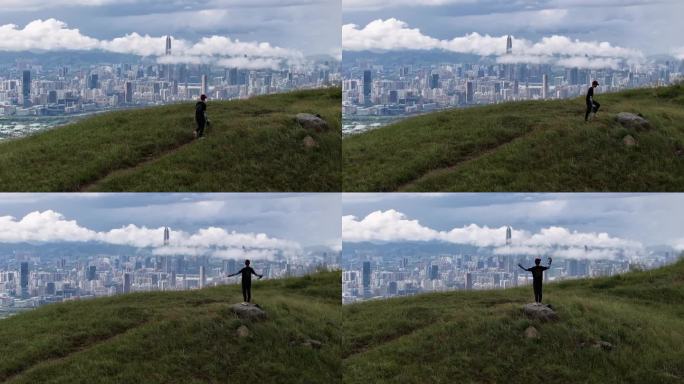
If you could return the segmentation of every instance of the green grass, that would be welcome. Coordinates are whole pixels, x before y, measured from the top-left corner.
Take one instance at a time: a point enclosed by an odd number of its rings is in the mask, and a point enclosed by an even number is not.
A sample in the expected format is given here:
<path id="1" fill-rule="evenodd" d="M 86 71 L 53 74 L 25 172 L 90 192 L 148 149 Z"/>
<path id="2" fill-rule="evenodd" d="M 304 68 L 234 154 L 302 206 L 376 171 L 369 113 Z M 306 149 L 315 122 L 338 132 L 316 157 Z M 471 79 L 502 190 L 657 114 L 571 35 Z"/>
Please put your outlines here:
<path id="1" fill-rule="evenodd" d="M 23 139 L 0 143 L 0 190 L 9 191 L 160 191 L 339 191 L 341 187 L 340 167 L 341 163 L 341 92 L 339 87 L 321 90 L 303 91 L 225 102 L 209 102 L 208 114 L 212 124 L 205 140 L 193 141 L 194 119 L 194 103 L 108 113 Z M 332 129 L 326 133 L 312 133 L 300 127 L 294 120 L 294 115 L 300 112 L 321 114 L 329 123 Z M 310 134 L 318 144 L 316 148 L 304 149 L 303 138 Z"/>
<path id="2" fill-rule="evenodd" d="M 522 313 L 522 304 L 532 301 L 532 287 L 502 290 L 430 294 L 349 305 L 343 307 L 343 366 L 345 383 L 508 383 L 684 383 L 684 260 L 675 265 L 656 270 L 630 273 L 616 277 L 569 281 L 547 284 L 544 293 L 545 301 L 553 305 L 560 317 L 559 322 L 545 323 L 527 319 Z M 529 325 L 536 327 L 541 335 L 540 339 L 527 339 L 522 335 Z M 599 340 L 610 342 L 615 347 L 609 351 L 586 347 Z"/>
<path id="3" fill-rule="evenodd" d="M 253 297 L 268 313 L 269 319 L 255 323 L 237 318 L 229 309 L 229 305 L 242 301 L 239 286 L 224 286 L 185 292 L 141 293 L 91 300 L 50 305 L 0 321 L 0 381 L 10 383 L 240 383 L 252 382 L 273 383 L 337 383 L 341 382 L 340 337 L 340 272 L 326 272 L 306 277 L 253 283 Z M 236 329 L 244 324 L 252 331 L 251 337 L 241 338 L 236 337 Z M 307 338 L 323 342 L 319 350 L 301 345 Z"/>
<path id="4" fill-rule="evenodd" d="M 530 101 L 447 111 L 420 116 L 362 134 L 343 139 L 343 191 L 663 191 L 684 191 L 684 86 L 678 85 L 663 88 L 634 90 L 596 96 L 602 105 L 598 118 L 588 124 L 584 123 L 584 100 Z M 618 112 L 642 113 L 656 128 L 652 130 L 639 132 L 624 128 L 614 120 Z M 626 147 L 622 139 L 631 134 L 639 144 L 635 147 Z"/>

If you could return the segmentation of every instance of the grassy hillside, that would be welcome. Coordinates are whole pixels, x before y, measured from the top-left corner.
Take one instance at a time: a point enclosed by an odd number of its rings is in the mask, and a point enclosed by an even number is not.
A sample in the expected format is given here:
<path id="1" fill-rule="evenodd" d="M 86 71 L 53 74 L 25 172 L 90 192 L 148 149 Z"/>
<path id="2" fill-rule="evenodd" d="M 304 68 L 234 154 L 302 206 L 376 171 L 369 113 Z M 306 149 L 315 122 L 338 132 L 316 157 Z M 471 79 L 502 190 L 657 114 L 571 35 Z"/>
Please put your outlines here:
<path id="1" fill-rule="evenodd" d="M 429 294 L 406 298 L 375 301 L 345 306 L 343 310 L 343 366 L 345 383 L 609 383 L 684 383 L 684 260 L 675 265 L 657 270 L 626 274 L 621 276 L 547 284 L 544 294 L 545 302 L 552 304 L 561 318 L 559 322 L 541 323 L 527 319 L 522 313 L 522 305 L 533 300 L 532 287 L 503 290 Z M 536 327 L 542 336 L 538 339 L 527 339 L 522 335 L 529 325 Z M 614 346 L 610 351 L 588 346 L 598 341 L 606 341 Z"/>
<path id="2" fill-rule="evenodd" d="M 665 88 L 632 90 L 614 94 L 596 95 L 602 107 L 597 119 L 588 124 L 584 122 L 584 99 L 520 102 L 440 112 L 408 119 L 398 123 L 348 138 L 343 141 L 343 190 L 348 191 L 679 191 L 684 190 L 684 87 L 680 85 Z M 642 113 L 656 128 L 641 132 L 624 128 L 614 120 L 618 112 Z M 628 147 L 622 142 L 628 134 L 637 140 L 638 146 Z"/>
<path id="3" fill-rule="evenodd" d="M 243 383 L 251 382 L 272 383 L 337 383 L 341 381 L 340 342 L 340 273 L 322 273 L 308 277 L 258 282 L 253 283 L 253 299 L 269 313 L 269 319 L 253 323 L 239 319 L 230 311 L 229 306 L 242 300 L 238 286 L 223 286 L 186 292 L 142 293 L 93 300 L 50 305 L 0 321 L 0 381 L 10 383 Z M 244 323 L 251 331 L 251 337 L 241 338 L 236 337 L 236 329 Z M 323 342 L 320 350 L 301 345 L 307 338 Z"/>
<path id="4" fill-rule="evenodd" d="M 340 166 L 341 162 L 340 89 L 324 89 L 266 96 L 246 100 L 208 103 L 208 114 L 212 124 L 205 139 L 193 142 L 194 118 L 194 103 L 108 113 L 30 137 L 0 144 L 0 190 L 5 191 L 315 191 L 339 191 L 341 187 Z M 315 134 L 301 128 L 294 120 L 294 115 L 300 112 L 321 114 L 332 126 L 330 132 Z M 319 147 L 304 148 L 303 138 L 311 134 Z"/>

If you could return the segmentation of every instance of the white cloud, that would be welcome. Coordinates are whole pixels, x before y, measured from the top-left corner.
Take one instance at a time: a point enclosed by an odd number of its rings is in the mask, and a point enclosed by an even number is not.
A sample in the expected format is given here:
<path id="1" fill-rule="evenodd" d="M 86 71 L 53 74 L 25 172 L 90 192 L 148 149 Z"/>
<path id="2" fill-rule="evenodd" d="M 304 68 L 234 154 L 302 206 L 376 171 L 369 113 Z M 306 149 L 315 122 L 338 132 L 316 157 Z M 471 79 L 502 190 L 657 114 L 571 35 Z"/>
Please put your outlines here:
<path id="1" fill-rule="evenodd" d="M 277 69 L 286 64 L 298 64 L 305 58 L 300 51 L 274 46 L 267 42 L 244 42 L 224 36 L 214 36 L 204 37 L 195 43 L 179 39 L 172 39 L 172 56 L 165 57 L 165 36 L 158 37 L 133 33 L 108 40 L 100 40 L 83 35 L 78 29 L 69 28 L 66 23 L 53 19 L 32 21 L 23 28 L 10 24 L 0 26 L 0 51 L 55 51 L 96 50 L 149 57 L 156 57 L 160 64 L 178 63 L 199 64 L 210 63 L 228 67 L 238 67 L 248 69 Z"/>
<path id="2" fill-rule="evenodd" d="M 294 255 L 301 252 L 301 246 L 295 241 L 270 237 L 263 233 L 241 233 L 216 227 L 202 228 L 193 233 L 171 230 L 169 245 L 163 246 L 164 227 L 156 228 L 139 227 L 132 224 L 107 231 L 95 231 L 81 226 L 75 221 L 67 219 L 59 213 L 49 210 L 42 212 L 32 212 L 20 219 L 9 216 L 0 216 L 0 242 L 10 243 L 25 242 L 95 242 L 144 248 L 154 248 L 154 253 L 161 255 L 182 254 L 186 255 L 211 254 L 222 257 L 236 253 L 253 256 L 253 258 L 273 257 L 277 254 Z"/>
<path id="3" fill-rule="evenodd" d="M 572 231 L 566 228 L 555 226 L 544 228 L 535 233 L 521 230 L 512 229 L 512 246 L 506 246 L 505 240 L 506 227 L 492 228 L 473 224 L 444 231 L 440 231 L 424 226 L 417 220 L 410 219 L 400 212 L 393 210 L 375 211 L 360 219 L 350 215 L 342 217 L 342 231 L 343 241 L 350 242 L 377 241 L 383 242 L 418 241 L 440 241 L 458 244 L 465 244 L 480 247 L 495 247 L 495 254 L 509 254 L 554 255 L 567 258 L 579 257 L 586 258 L 614 257 L 619 254 L 639 252 L 643 247 L 640 242 L 610 236 L 606 233 Z"/>
<path id="4" fill-rule="evenodd" d="M 363 27 L 353 24 L 343 25 L 342 30 L 343 49 L 350 51 L 430 50 L 439 49 L 452 52 L 488 56 L 497 56 L 497 61 L 503 63 L 550 63 L 567 67 L 602 68 L 617 68 L 621 61 L 638 61 L 643 59 L 643 54 L 638 50 L 616 46 L 607 42 L 574 40 L 564 36 L 557 35 L 542 37 L 537 43 L 524 39 L 514 38 L 513 51 L 511 55 L 506 55 L 506 36 L 494 36 L 472 33 L 449 40 L 440 40 L 424 34 L 417 28 L 410 28 L 408 24 L 394 18 L 384 20 L 380 19 L 372 21 Z"/>
<path id="5" fill-rule="evenodd" d="M 673 50 L 673 54 L 677 59 L 681 60 L 684 60 L 684 46 L 676 48 Z"/>

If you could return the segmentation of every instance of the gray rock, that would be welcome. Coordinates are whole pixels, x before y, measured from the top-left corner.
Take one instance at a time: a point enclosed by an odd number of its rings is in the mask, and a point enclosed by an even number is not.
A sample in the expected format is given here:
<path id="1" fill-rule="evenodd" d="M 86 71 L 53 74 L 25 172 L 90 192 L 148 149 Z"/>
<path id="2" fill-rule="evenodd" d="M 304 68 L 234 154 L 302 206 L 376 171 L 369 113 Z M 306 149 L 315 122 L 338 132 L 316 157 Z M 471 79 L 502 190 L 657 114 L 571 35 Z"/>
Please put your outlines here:
<path id="1" fill-rule="evenodd" d="M 308 149 L 309 148 L 313 148 L 318 146 L 318 145 L 314 139 L 310 136 L 307 135 L 303 140 L 304 147 Z"/>
<path id="2" fill-rule="evenodd" d="M 319 349 L 322 347 L 322 343 L 319 341 L 311 339 L 309 339 L 302 343 L 302 347 L 303 346 L 314 349 Z"/>
<path id="3" fill-rule="evenodd" d="M 548 306 L 540 303 L 529 303 L 524 305 L 523 312 L 527 317 L 543 321 L 555 321 L 559 320 L 559 316 L 557 315 L 555 311 Z"/>
<path id="4" fill-rule="evenodd" d="M 632 147 L 637 145 L 636 139 L 631 135 L 628 135 L 624 137 L 623 140 L 624 145 L 628 147 Z"/>
<path id="5" fill-rule="evenodd" d="M 250 336 L 250 332 L 249 330 L 245 325 L 241 325 L 236 331 L 237 336 L 241 338 L 248 337 Z"/>
<path id="6" fill-rule="evenodd" d="M 623 127 L 628 128 L 633 128 L 639 131 L 654 129 L 650 122 L 641 116 L 636 114 L 625 112 L 620 112 L 616 117 L 616 119 Z"/>
<path id="7" fill-rule="evenodd" d="M 266 312 L 258 305 L 249 303 L 245 304 L 240 302 L 239 304 L 235 304 L 230 307 L 231 311 L 235 313 L 238 317 L 242 319 L 255 320 L 263 320 L 268 317 Z"/>
<path id="8" fill-rule="evenodd" d="M 524 334 L 525 338 L 532 339 L 538 339 L 540 336 L 540 334 L 536 328 L 532 326 L 529 326 L 524 332 Z"/>
<path id="9" fill-rule="evenodd" d="M 330 127 L 328 123 L 318 115 L 314 115 L 306 113 L 298 113 L 295 118 L 298 123 L 304 128 L 314 130 L 317 132 L 329 131 Z"/>

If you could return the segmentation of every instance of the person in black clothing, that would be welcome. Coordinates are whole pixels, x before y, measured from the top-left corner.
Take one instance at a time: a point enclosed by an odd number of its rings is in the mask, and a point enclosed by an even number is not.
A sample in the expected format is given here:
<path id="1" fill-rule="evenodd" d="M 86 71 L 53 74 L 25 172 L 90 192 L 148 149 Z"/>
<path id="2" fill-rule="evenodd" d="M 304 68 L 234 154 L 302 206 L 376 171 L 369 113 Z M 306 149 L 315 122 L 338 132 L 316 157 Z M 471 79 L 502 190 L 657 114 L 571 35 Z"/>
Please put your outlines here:
<path id="1" fill-rule="evenodd" d="M 209 120 L 207 119 L 206 114 L 207 107 L 206 102 L 207 96 L 203 94 L 200 97 L 200 101 L 196 102 L 195 113 L 195 119 L 197 124 L 196 135 L 197 138 L 200 138 L 204 136 L 204 130 L 206 125 L 209 124 Z"/>
<path id="2" fill-rule="evenodd" d="M 594 80 L 591 87 L 588 90 L 586 97 L 586 105 L 587 107 L 585 115 L 585 122 L 587 122 L 589 117 L 590 113 L 597 113 L 600 107 L 600 104 L 594 100 L 594 88 L 598 87 L 599 85 L 598 81 Z"/>
<path id="3" fill-rule="evenodd" d="M 548 257 L 548 266 L 545 267 L 540 265 L 541 263 L 541 259 L 536 257 L 535 262 L 535 266 L 530 268 L 524 268 L 522 265 L 518 264 L 519 267 L 525 271 L 532 272 L 533 278 L 533 286 L 535 298 L 535 302 L 540 303 L 542 302 L 542 292 L 543 272 L 548 269 L 549 269 L 552 261 L 552 259 Z"/>
<path id="4" fill-rule="evenodd" d="M 250 267 L 250 260 L 245 260 L 245 267 L 239 271 L 233 274 L 228 275 L 228 277 L 236 276 L 240 274 L 242 275 L 241 278 L 243 298 L 245 303 L 249 303 L 251 300 L 251 276 L 252 274 L 256 276 L 260 279 L 264 276 L 256 273 L 253 268 Z"/>

